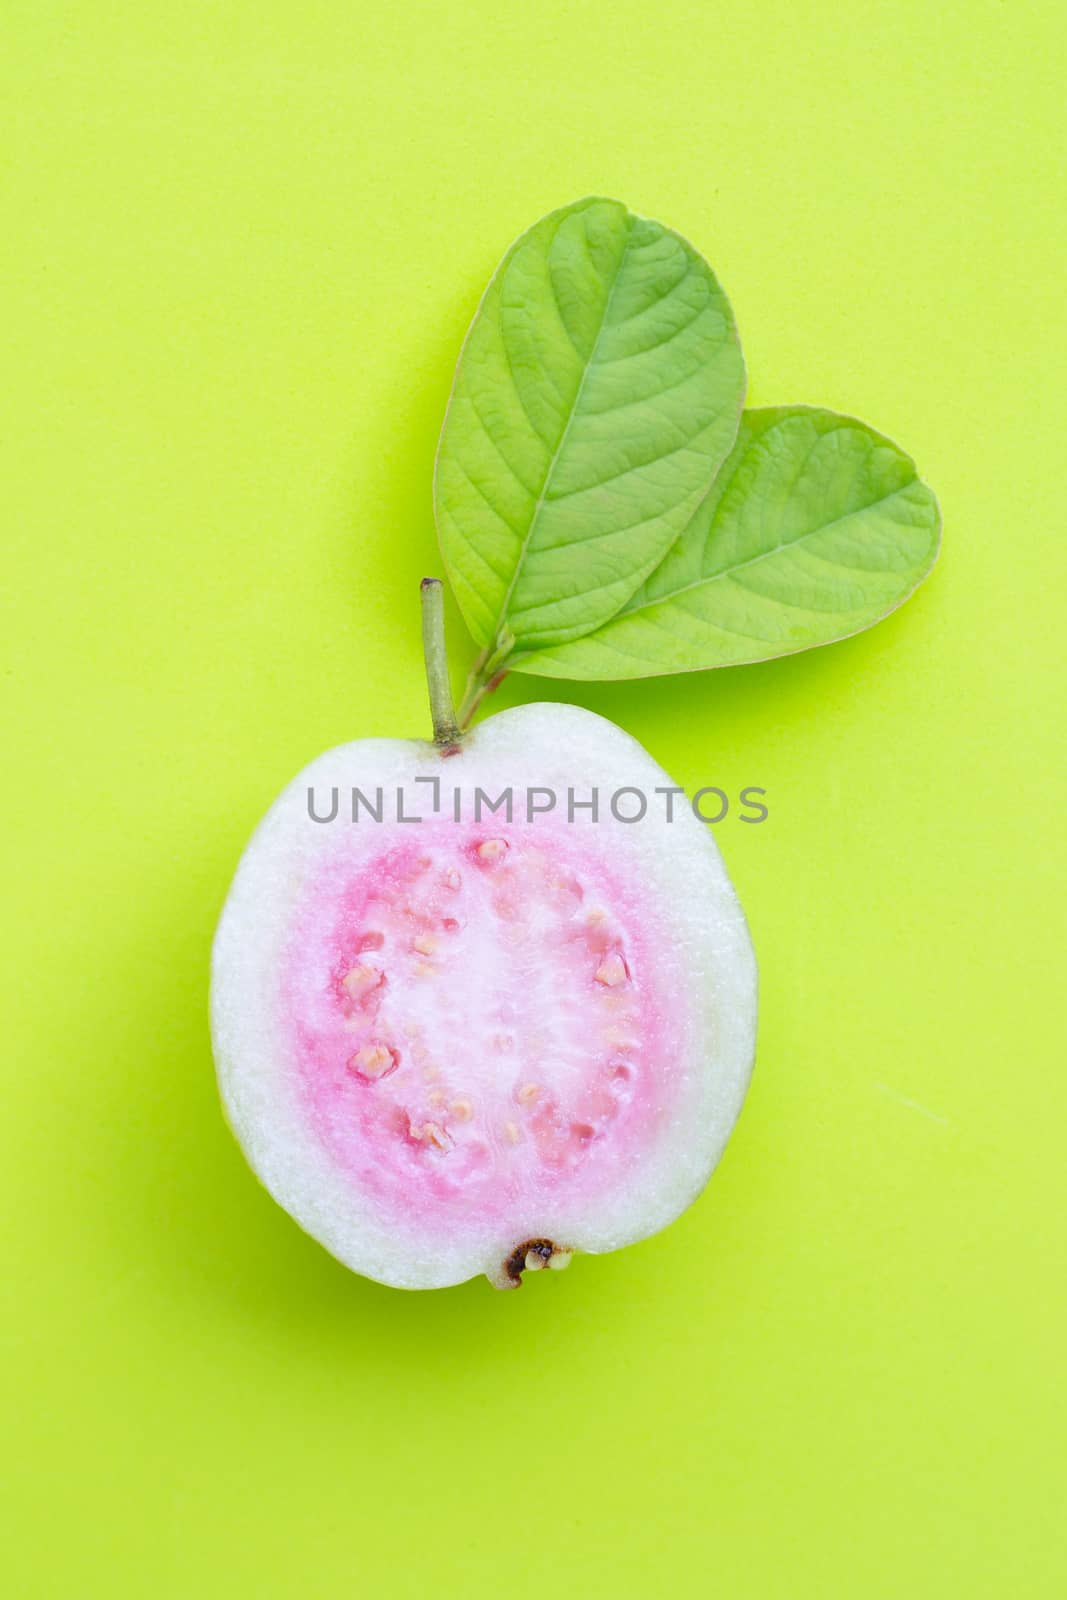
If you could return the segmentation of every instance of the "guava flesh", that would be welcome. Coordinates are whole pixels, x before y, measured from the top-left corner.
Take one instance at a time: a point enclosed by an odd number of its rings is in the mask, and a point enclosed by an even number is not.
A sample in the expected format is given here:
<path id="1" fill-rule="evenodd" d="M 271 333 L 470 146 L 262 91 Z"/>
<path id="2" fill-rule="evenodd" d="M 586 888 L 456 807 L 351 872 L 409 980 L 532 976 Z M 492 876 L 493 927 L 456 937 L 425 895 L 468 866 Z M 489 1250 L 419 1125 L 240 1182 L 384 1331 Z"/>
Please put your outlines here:
<path id="1" fill-rule="evenodd" d="M 415 827 L 392 819 L 315 823 L 308 813 L 307 790 L 412 786 L 429 775 L 491 793 L 533 782 L 563 793 L 572 788 L 632 786 L 648 793 L 670 782 L 642 748 L 607 721 L 570 706 L 528 706 L 487 720 L 452 759 L 420 741 L 367 740 L 325 753 L 282 794 L 246 851 L 221 921 L 214 954 L 212 1014 L 220 1086 L 230 1120 L 257 1173 L 299 1222 L 357 1271 L 403 1287 L 441 1286 L 483 1271 L 498 1286 L 516 1285 L 524 1271 L 565 1266 L 574 1250 L 611 1250 L 663 1227 L 702 1189 L 738 1113 L 751 1066 L 755 1023 L 755 968 L 743 918 L 709 831 L 683 807 L 669 824 L 656 809 L 635 825 L 605 814 L 480 819 L 431 816 Z"/>
<path id="2" fill-rule="evenodd" d="M 502 1223 L 510 1214 L 540 1215 L 565 1192 L 587 1205 L 652 1143 L 672 1103 L 672 1064 L 678 1057 L 653 915 L 636 886 L 601 859 L 591 832 L 444 824 L 384 850 L 352 872 L 331 861 L 309 886 L 296 921 L 284 968 L 280 1022 L 289 1034 L 307 1116 L 338 1165 L 401 1226 L 442 1235 L 465 1225 Z"/>

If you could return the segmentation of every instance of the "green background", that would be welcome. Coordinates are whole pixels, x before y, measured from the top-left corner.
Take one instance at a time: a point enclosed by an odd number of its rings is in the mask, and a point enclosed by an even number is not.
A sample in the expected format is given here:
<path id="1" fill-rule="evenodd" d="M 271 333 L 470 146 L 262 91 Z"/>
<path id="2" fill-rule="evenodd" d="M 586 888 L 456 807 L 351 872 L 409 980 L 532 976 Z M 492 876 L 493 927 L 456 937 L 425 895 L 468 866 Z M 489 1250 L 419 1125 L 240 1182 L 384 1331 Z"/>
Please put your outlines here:
<path id="1" fill-rule="evenodd" d="M 730 1595 L 762 1600 L 1063 1594 L 1063 924 L 1064 288 L 1064 22 L 1059 4 L 781 0 L 362 6 L 339 0 L 153 5 L 141 0 L 17 0 L 5 8 L 4 273 L 9 373 L 2 402 L 5 543 L 3 869 L 5 1294 L 4 1588 L 14 1597 Z M 752 922 L 764 987 L 758 1072 L 737 1136 L 706 1196 L 664 1236 L 500 1296 L 483 1283 L 409 1296 L 348 1276 L 258 1189 L 222 1125 L 205 1022 L 211 932 L 240 847 L 277 789 L 322 747 L 363 734 L 417 734 L 425 728 L 416 580 L 440 566 L 431 529 L 431 458 L 461 336 L 498 254 L 538 214 L 590 190 L 615 194 L 694 239 L 730 293 L 748 356 L 753 404 L 810 401 L 860 415 L 910 449 L 943 501 L 942 563 L 911 603 L 868 636 L 778 664 L 614 688 L 576 687 L 573 698 L 622 722 L 684 785 L 766 786 L 770 820 L 716 830 Z M 514 678 L 502 704 L 568 689 Z M 469 646 L 450 613 L 457 675 Z"/>

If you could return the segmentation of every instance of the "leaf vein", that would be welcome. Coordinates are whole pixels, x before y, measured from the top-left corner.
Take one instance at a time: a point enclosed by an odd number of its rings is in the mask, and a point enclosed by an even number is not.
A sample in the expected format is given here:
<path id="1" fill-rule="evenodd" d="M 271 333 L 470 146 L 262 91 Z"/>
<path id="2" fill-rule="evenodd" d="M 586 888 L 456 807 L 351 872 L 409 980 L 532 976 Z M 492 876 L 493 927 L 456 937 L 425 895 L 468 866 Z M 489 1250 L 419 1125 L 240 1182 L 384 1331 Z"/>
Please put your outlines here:
<path id="1" fill-rule="evenodd" d="M 733 578 L 737 572 L 756 565 L 778 554 L 782 549 L 803 543 L 807 539 L 813 538 L 854 517 L 888 504 L 919 480 L 913 478 L 909 484 L 894 490 L 863 506 L 856 508 L 814 529 L 809 529 L 792 540 L 784 540 L 767 551 L 714 573 L 705 575 L 664 595 L 658 595 L 655 599 L 624 613 L 627 617 L 635 615 L 649 606 L 672 602 L 684 593 L 712 584 L 724 578 Z"/>

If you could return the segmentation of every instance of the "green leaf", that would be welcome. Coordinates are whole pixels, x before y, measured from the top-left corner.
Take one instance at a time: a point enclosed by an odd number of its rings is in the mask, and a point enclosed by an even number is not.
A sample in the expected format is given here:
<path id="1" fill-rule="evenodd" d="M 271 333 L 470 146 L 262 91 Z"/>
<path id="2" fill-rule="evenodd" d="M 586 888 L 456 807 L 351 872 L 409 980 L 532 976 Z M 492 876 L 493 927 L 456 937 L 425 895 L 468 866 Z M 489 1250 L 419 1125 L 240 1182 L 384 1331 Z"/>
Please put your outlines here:
<path id="1" fill-rule="evenodd" d="M 733 452 L 681 538 L 652 576 L 611 621 L 583 639 L 512 660 L 514 669 L 537 675 L 581 679 L 626 679 L 764 660 L 832 642 L 866 629 L 901 604 L 932 568 L 940 543 L 940 514 L 934 494 L 917 476 L 914 464 L 899 448 L 860 422 L 822 409 L 794 407 L 745 412 Z"/>
<path id="2" fill-rule="evenodd" d="M 612 200 L 592 198 L 551 213 L 513 244 L 490 283 L 461 353 L 435 466 L 435 507 L 442 552 L 464 617 L 477 642 L 487 648 L 511 634 L 519 651 L 572 640 L 615 614 L 683 532 L 734 440 L 744 395 L 744 365 L 729 304 L 705 261 L 684 239 Z"/>

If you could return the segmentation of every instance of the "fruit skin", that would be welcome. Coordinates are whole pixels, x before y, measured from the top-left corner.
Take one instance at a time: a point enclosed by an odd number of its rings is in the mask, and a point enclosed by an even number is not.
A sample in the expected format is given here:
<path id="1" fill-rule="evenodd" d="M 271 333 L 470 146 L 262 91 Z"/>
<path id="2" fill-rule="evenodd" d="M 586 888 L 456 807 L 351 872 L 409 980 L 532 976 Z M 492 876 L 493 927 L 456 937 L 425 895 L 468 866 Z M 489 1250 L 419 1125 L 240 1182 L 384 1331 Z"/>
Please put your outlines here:
<path id="1" fill-rule="evenodd" d="M 529 1265 L 564 1263 L 570 1250 L 604 1253 L 658 1232 L 688 1206 L 707 1184 L 739 1113 L 751 1072 L 756 1030 L 756 966 L 744 918 L 711 833 L 677 794 L 671 824 L 656 790 L 675 787 L 644 749 L 612 723 L 575 706 L 537 703 L 499 713 L 473 728 L 458 751 L 444 751 L 425 741 L 366 739 L 326 751 L 294 779 L 263 818 L 242 858 L 219 923 L 212 958 L 211 1021 L 220 1093 L 231 1126 L 257 1176 L 297 1222 L 353 1270 L 387 1284 L 407 1288 L 444 1287 L 483 1273 L 501 1288 L 518 1283 L 524 1251 Z M 667 1065 L 675 1078 L 670 1114 L 635 1161 L 596 1194 L 546 1193 L 535 1214 L 472 1222 L 441 1234 L 390 1216 L 340 1169 L 313 1131 L 300 1098 L 277 1008 L 281 967 L 301 896 L 341 837 L 347 866 L 372 859 L 390 837 L 415 835 L 413 825 L 348 823 L 345 809 L 350 789 L 429 793 L 415 778 L 439 777 L 445 797 L 458 785 L 469 799 L 477 785 L 493 796 L 509 784 L 520 797 L 529 785 L 584 799 L 595 786 L 602 799 L 594 843 L 644 884 L 652 909 L 646 930 L 661 950 L 681 1048 Z M 620 823 L 606 810 L 611 794 L 628 785 L 648 796 L 648 815 L 639 823 Z M 325 797 L 337 786 L 341 810 L 333 825 L 315 824 L 308 816 L 308 790 Z"/>

